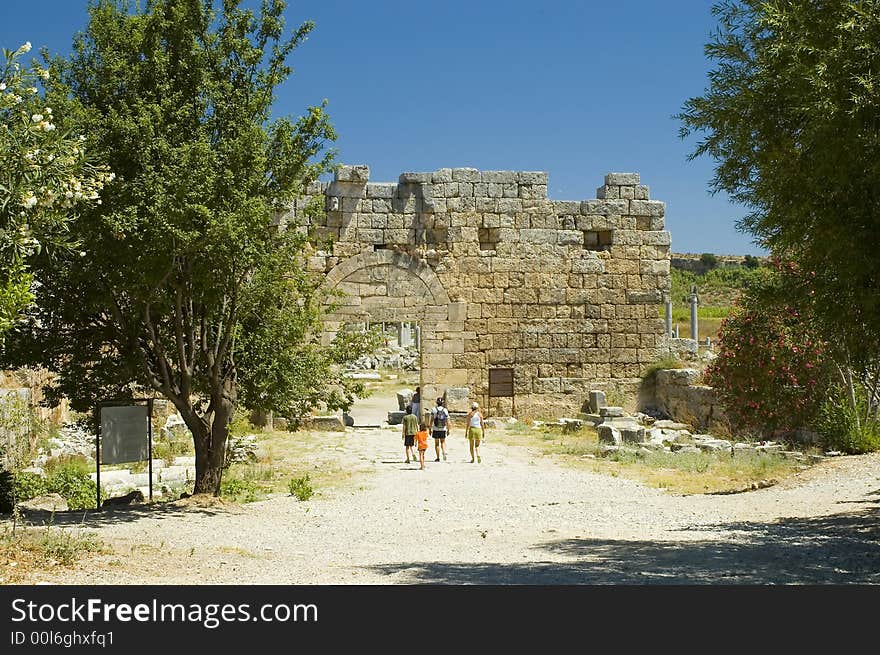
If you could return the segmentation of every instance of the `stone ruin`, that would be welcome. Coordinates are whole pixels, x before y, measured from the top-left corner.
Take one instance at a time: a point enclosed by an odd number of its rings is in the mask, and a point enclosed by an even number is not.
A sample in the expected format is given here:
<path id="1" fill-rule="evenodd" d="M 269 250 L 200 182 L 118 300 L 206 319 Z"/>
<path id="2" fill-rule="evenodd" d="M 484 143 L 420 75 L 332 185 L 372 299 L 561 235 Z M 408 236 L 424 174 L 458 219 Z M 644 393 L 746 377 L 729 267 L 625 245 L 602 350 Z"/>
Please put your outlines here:
<path id="1" fill-rule="evenodd" d="M 339 330 L 376 322 L 409 323 L 420 326 L 422 397 L 435 398 L 450 388 L 464 388 L 492 415 L 528 416 L 582 411 L 590 389 L 634 389 L 645 364 L 655 360 L 666 337 L 659 307 L 669 287 L 670 233 L 664 230 L 665 203 L 649 199 L 649 192 L 636 173 L 608 173 L 594 200 L 560 201 L 547 199 L 547 173 L 523 171 L 482 171 L 471 168 L 444 168 L 433 172 L 403 173 L 397 183 L 372 183 L 367 166 L 340 166 L 332 183 L 316 182 L 278 218 L 280 224 L 292 223 L 309 232 L 316 247 L 308 261 L 310 271 L 325 276 L 325 289 L 341 292 L 337 307 L 325 320 L 325 342 Z M 326 212 L 316 220 L 307 208 L 321 202 Z M 490 377 L 513 383 L 490 385 Z"/>

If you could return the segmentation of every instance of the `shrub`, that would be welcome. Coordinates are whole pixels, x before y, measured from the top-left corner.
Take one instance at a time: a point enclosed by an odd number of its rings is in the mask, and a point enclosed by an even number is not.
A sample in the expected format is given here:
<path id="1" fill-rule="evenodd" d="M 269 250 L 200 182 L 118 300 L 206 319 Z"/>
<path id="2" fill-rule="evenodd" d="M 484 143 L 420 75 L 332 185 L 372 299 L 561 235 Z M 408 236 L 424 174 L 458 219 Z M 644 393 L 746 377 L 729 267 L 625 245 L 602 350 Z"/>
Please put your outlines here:
<path id="1" fill-rule="evenodd" d="M 40 475 L 29 472 L 19 472 L 13 475 L 14 483 L 15 497 L 18 502 L 28 500 L 47 493 L 47 480 Z"/>
<path id="2" fill-rule="evenodd" d="M 71 454 L 50 458 L 45 464 L 44 468 L 48 477 L 59 471 L 72 471 L 87 476 L 95 471 L 95 464 L 83 455 Z"/>
<path id="3" fill-rule="evenodd" d="M 314 490 L 310 482 L 310 479 L 308 473 L 304 476 L 291 479 L 289 483 L 289 488 L 290 494 L 296 496 L 301 501 L 309 500 L 314 494 Z"/>
<path id="4" fill-rule="evenodd" d="M 733 425 L 755 434 L 786 433 L 810 424 L 821 404 L 816 400 L 825 397 L 829 384 L 829 368 L 824 345 L 806 332 L 797 312 L 791 308 L 763 304 L 751 296 L 746 296 L 741 306 L 723 322 L 719 333 L 718 356 L 706 371 L 706 382 L 715 388 Z"/>
<path id="5" fill-rule="evenodd" d="M 47 487 L 49 492 L 60 494 L 67 502 L 69 509 L 73 510 L 84 509 L 92 509 L 96 507 L 96 484 L 87 473 L 83 473 L 74 465 L 59 468 L 48 477 Z"/>
<path id="6" fill-rule="evenodd" d="M 718 264 L 718 260 L 717 256 L 711 253 L 703 253 L 700 258 L 700 261 L 707 270 L 716 268 Z"/>
<path id="7" fill-rule="evenodd" d="M 646 381 L 650 380 L 659 370 L 674 369 L 679 369 L 684 367 L 684 363 L 674 356 L 669 355 L 665 357 L 649 364 L 645 368 L 642 375 L 642 379 Z"/>
<path id="8" fill-rule="evenodd" d="M 222 479 L 220 487 L 220 495 L 225 498 L 238 502 L 253 502 L 261 499 L 262 495 L 260 489 L 256 483 L 252 481 L 227 476 Z"/>
<path id="9" fill-rule="evenodd" d="M 880 424 L 875 420 L 865 421 L 866 400 L 861 389 L 856 389 L 856 403 L 855 407 L 844 397 L 845 391 L 836 385 L 829 396 L 823 403 L 818 413 L 814 426 L 822 438 L 824 447 L 830 450 L 836 450 L 849 454 L 862 454 L 880 449 Z"/>

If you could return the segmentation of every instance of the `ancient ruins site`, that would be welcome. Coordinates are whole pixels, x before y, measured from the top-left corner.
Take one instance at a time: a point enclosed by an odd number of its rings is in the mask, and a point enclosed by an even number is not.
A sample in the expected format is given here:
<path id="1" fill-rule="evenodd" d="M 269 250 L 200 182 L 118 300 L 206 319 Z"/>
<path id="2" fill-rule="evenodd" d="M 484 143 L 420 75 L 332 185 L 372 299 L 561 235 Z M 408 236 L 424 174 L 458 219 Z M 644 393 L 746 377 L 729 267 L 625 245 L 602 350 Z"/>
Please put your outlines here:
<path id="1" fill-rule="evenodd" d="M 547 173 L 523 171 L 482 171 L 471 168 L 446 168 L 431 172 L 403 173 L 395 184 L 370 182 L 368 166 L 341 166 L 332 182 L 313 184 L 309 196 L 294 203 L 282 221 L 296 221 L 310 230 L 319 245 L 309 262 L 310 271 L 326 274 L 326 288 L 342 292 L 326 323 L 327 339 L 346 325 L 379 322 L 415 323 L 420 327 L 421 383 L 426 399 L 441 395 L 450 389 L 468 389 L 468 393 L 449 394 L 463 402 L 476 399 L 492 414 L 526 416 L 581 411 L 591 389 L 612 389 L 637 384 L 644 364 L 655 360 L 665 338 L 660 308 L 669 285 L 670 233 L 664 230 L 665 203 L 652 199 L 637 173 L 607 173 L 594 199 L 563 201 L 547 199 Z M 311 221 L 304 208 L 322 195 L 327 216 L 320 222 Z"/>

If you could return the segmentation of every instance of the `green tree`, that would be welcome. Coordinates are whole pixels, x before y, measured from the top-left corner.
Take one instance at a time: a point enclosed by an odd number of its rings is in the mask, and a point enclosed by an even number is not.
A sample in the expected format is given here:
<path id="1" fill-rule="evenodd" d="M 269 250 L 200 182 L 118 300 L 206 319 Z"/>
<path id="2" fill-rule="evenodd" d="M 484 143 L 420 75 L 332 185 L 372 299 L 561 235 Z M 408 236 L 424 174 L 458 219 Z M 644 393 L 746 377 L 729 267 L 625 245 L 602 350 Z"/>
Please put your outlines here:
<path id="1" fill-rule="evenodd" d="M 705 95 L 687 100 L 680 115 L 682 136 L 702 135 L 690 158 L 708 154 L 717 161 L 711 189 L 725 192 L 751 210 L 738 224 L 790 268 L 786 273 L 792 285 L 789 303 L 798 302 L 801 318 L 828 347 L 852 403 L 857 402 L 856 385 L 862 386 L 869 399 L 865 416 L 877 416 L 880 339 L 880 196 L 880 0 L 772 0 L 727 0 L 712 7 L 720 26 L 706 47 L 706 55 L 715 62 Z"/>
<path id="2" fill-rule="evenodd" d="M 309 22 L 284 37 L 284 1 L 270 0 L 255 14 L 228 0 L 215 12 L 212 0 L 149 0 L 143 10 L 110 0 L 93 2 L 87 31 L 76 39 L 71 60 L 57 63 L 64 84 L 54 89 L 54 96 L 89 133 L 97 149 L 117 174 L 101 207 L 83 213 L 72 228 L 86 256 L 39 257 L 37 307 L 27 326 L 10 334 L 10 353 L 21 362 L 40 362 L 58 375 L 49 398 L 70 397 L 72 408 L 87 412 L 102 398 L 127 397 L 150 388 L 172 401 L 193 435 L 196 455 L 195 493 L 219 493 L 229 424 L 237 403 L 290 415 L 323 399 L 331 409 L 351 403 L 352 384 L 339 375 L 337 364 L 358 354 L 368 337 L 352 337 L 346 348 L 321 348 L 317 341 L 321 303 L 318 282 L 303 271 L 304 229 L 272 227 L 275 212 L 330 166 L 333 153 L 324 148 L 335 136 L 323 105 L 312 107 L 297 120 L 270 117 L 275 88 L 291 73 L 285 60 L 313 28 Z"/>
<path id="3" fill-rule="evenodd" d="M 15 50 L 3 50 L 4 61 L 0 66 L 0 339 L 33 299 L 31 290 L 32 278 L 28 268 L 30 258 L 45 247 L 72 247 L 67 228 L 78 204 L 100 202 L 99 193 L 104 184 L 114 176 L 104 168 L 97 167 L 86 158 L 84 138 L 55 128 L 58 118 L 38 88 L 50 78 L 50 70 L 33 63 L 28 66 L 22 65 L 22 57 L 32 49 L 29 41 Z"/>

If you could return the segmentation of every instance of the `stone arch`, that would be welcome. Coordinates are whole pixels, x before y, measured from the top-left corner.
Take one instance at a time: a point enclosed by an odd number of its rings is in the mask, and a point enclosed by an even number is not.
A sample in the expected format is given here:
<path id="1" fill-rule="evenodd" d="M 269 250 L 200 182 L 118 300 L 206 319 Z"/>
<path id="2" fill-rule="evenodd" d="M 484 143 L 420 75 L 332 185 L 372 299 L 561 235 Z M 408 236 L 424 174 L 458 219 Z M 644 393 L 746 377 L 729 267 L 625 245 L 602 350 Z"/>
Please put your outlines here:
<path id="1" fill-rule="evenodd" d="M 434 271 L 424 262 L 405 253 L 384 249 L 372 252 L 366 252 L 353 256 L 338 264 L 328 273 L 323 285 L 326 290 L 336 289 L 361 271 L 376 271 L 386 267 L 406 272 L 423 284 L 428 294 L 424 299 L 429 304 L 436 306 L 444 306 L 451 302 L 442 284 Z M 358 284 L 369 284 L 369 282 L 351 282 Z M 375 281 L 379 281 L 378 276 L 374 276 Z"/>
<path id="2" fill-rule="evenodd" d="M 326 276 L 323 287 L 327 292 L 342 291 L 341 295 L 331 295 L 329 300 L 337 306 L 325 317 L 323 341 L 328 343 L 344 323 L 377 322 L 415 322 L 421 327 L 421 359 L 420 381 L 424 398 L 429 398 L 438 392 L 440 381 L 454 383 L 451 373 L 453 352 L 460 353 L 463 349 L 443 350 L 443 342 L 448 342 L 450 336 L 450 317 L 463 322 L 463 303 L 452 303 L 443 285 L 432 268 L 421 260 L 402 252 L 382 249 L 355 255 L 339 263 Z M 458 385 L 466 381 L 467 371 L 460 371 Z"/>

